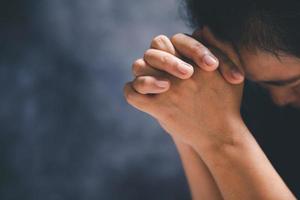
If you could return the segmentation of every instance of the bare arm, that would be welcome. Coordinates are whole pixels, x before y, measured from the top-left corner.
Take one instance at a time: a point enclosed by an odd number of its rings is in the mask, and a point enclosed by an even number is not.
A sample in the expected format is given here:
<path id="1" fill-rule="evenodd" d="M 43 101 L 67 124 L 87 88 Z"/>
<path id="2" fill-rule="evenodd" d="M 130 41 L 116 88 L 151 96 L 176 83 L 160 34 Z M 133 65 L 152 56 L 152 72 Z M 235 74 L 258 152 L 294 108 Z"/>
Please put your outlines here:
<path id="1" fill-rule="evenodd" d="M 225 144 L 218 144 L 208 149 L 196 145 L 197 151 L 201 156 L 202 154 L 204 160 L 212 174 L 221 192 L 224 199 L 237 200 L 241 199 L 246 200 L 260 199 L 263 200 L 291 200 L 296 199 L 271 164 L 262 150 L 246 127 L 243 123 L 236 123 L 236 125 L 233 129 L 229 130 L 233 139 L 231 143 Z"/>
<path id="2" fill-rule="evenodd" d="M 174 141 L 178 150 L 185 172 L 188 181 L 191 194 L 193 200 L 207 200 L 205 199 L 214 200 L 219 200 L 223 199 L 219 190 L 210 172 L 205 164 L 195 150 L 190 146 L 178 140 L 174 139 Z"/>
<path id="3" fill-rule="evenodd" d="M 178 140 L 173 138 L 179 153 L 185 172 L 189 185 L 191 193 L 193 200 L 207 200 L 205 199 L 214 200 L 218 200 L 222 199 L 220 192 L 212 176 L 207 168 L 197 153 L 188 145 Z M 178 77 L 178 78 L 185 79 L 192 75 L 191 71 L 184 75 L 179 72 L 177 68 L 165 65 L 166 66 L 156 69 L 157 66 L 148 64 L 144 60 L 140 59 L 133 64 L 133 72 L 134 76 L 139 77 L 146 77 L 150 80 L 145 82 L 142 87 L 135 87 L 136 91 L 142 94 L 155 94 L 163 92 L 166 92 L 166 89 L 161 89 L 154 87 L 150 84 L 152 79 L 156 77 L 163 77 L 167 76 L 162 72 L 164 71 Z M 170 53 L 170 54 L 179 56 L 174 47 L 169 39 L 165 36 L 160 35 L 154 38 L 151 44 L 151 48 L 159 50 Z M 153 78 L 149 79 L 151 75 Z"/>
<path id="4" fill-rule="evenodd" d="M 240 107 L 243 89 L 243 85 L 232 85 L 227 83 L 218 71 L 212 72 L 206 72 L 201 69 L 194 68 L 194 76 L 183 81 L 178 79 L 163 80 L 170 84 L 162 90 L 158 90 L 154 85 L 164 78 L 158 77 L 158 78 L 143 76 L 139 76 L 132 82 L 127 83 L 124 89 L 125 97 L 129 103 L 141 111 L 146 112 L 157 119 L 161 125 L 168 133 L 193 147 L 201 157 L 211 173 L 224 199 L 241 199 L 245 200 L 260 199 L 295 199 L 295 198 L 273 167 L 245 125 L 240 115 Z M 175 68 L 181 68 L 188 65 L 180 61 L 171 54 L 152 49 L 147 51 L 144 55 L 144 63 L 154 66 L 159 69 L 163 69 L 166 63 L 168 63 Z M 157 91 L 168 91 L 162 94 L 146 96 L 150 88 L 156 88 Z M 191 174 L 190 164 L 185 164 L 186 171 Z M 190 181 L 192 190 L 196 187 L 195 181 Z M 139 65 L 139 69 L 144 69 L 147 65 Z M 188 175 L 188 179 L 191 180 L 193 175 Z M 191 77 L 185 73 L 185 78 Z M 183 158 L 183 162 L 187 158 Z"/>
<path id="5" fill-rule="evenodd" d="M 195 149 L 210 171 L 224 199 L 237 200 L 243 199 L 244 200 L 260 199 L 264 200 L 295 199 L 295 198 L 273 167 L 243 122 L 240 115 L 240 106 L 242 95 L 242 84 L 238 85 L 232 85 L 227 83 L 218 71 L 209 73 L 194 67 L 194 76 L 190 77 L 193 72 L 193 70 L 189 70 L 181 79 L 187 79 L 183 81 L 178 79 L 170 78 L 170 80 L 160 77 L 139 76 L 132 82 L 127 83 L 124 89 L 125 97 L 129 103 L 141 111 L 146 112 L 157 119 L 165 130 L 174 137 L 178 137 L 182 141 L 189 144 Z M 155 50 L 145 52 L 142 64 L 136 65 L 135 69 L 145 69 L 147 63 L 162 71 L 167 66 L 172 75 L 180 73 L 171 69 L 182 68 L 187 65 L 175 58 L 173 53 L 169 54 Z M 190 168 L 191 164 L 186 164 L 186 160 L 191 160 L 182 156 L 186 171 L 189 173 L 194 170 Z M 191 187 L 194 194 L 194 176 L 187 174 Z M 159 81 L 163 80 L 166 84 L 161 90 L 155 86 Z M 160 95 L 151 95 L 147 96 L 149 89 Z M 186 45 L 187 48 L 193 46 L 186 43 L 180 43 Z M 180 153 L 186 155 L 181 149 Z M 194 47 L 189 49 L 193 52 Z M 193 59 L 193 56 L 186 56 Z M 184 36 L 179 35 L 180 39 Z M 172 40 L 175 42 L 176 37 Z M 227 66 L 225 62 L 223 66 Z"/>

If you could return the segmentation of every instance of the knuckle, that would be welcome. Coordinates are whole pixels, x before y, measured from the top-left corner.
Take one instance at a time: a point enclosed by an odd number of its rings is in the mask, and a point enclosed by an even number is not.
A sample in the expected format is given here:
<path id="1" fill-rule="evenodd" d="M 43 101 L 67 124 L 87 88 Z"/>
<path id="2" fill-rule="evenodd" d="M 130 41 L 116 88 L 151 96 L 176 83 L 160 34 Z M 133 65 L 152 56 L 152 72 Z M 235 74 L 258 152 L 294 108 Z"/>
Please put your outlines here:
<path id="1" fill-rule="evenodd" d="M 147 87 L 153 83 L 152 79 L 144 77 L 139 79 L 137 80 L 139 80 L 139 84 L 141 88 L 146 88 Z"/>
<path id="2" fill-rule="evenodd" d="M 161 41 L 169 40 L 167 39 L 169 38 L 165 35 L 162 34 L 155 37 L 155 38 Z"/>
<path id="3" fill-rule="evenodd" d="M 146 94 L 147 93 L 147 89 L 151 83 L 151 81 L 149 79 L 142 77 L 138 78 L 137 78 L 135 82 L 133 83 L 135 83 L 134 86 L 137 91 L 138 92 L 142 94 Z"/>
<path id="4" fill-rule="evenodd" d="M 166 55 L 162 57 L 162 62 L 163 66 L 166 71 L 172 70 L 176 69 L 175 70 L 178 68 L 179 62 L 175 59 L 168 55 Z"/>
<path id="5" fill-rule="evenodd" d="M 143 66 L 143 64 L 144 64 L 142 59 L 139 59 L 135 61 L 134 62 L 132 65 L 132 73 L 135 75 L 137 75 L 139 71 L 140 71 Z"/>
<path id="6" fill-rule="evenodd" d="M 156 36 L 152 41 L 151 47 L 152 45 L 152 47 L 156 47 L 158 48 L 162 46 L 166 41 L 167 40 L 168 40 L 167 36 L 163 35 L 160 35 Z"/>
<path id="7" fill-rule="evenodd" d="M 179 67 L 179 65 L 181 65 L 178 61 L 174 61 L 170 64 L 170 68 L 173 70 L 177 71 Z"/>
<path id="8" fill-rule="evenodd" d="M 153 52 L 153 50 L 151 49 L 147 49 L 144 53 L 144 59 L 146 60 L 151 57 L 151 56 Z"/>
<path id="9" fill-rule="evenodd" d="M 171 37 L 171 41 L 173 42 L 180 38 L 180 36 L 181 38 L 183 34 L 182 33 L 178 33 L 176 34 Z"/>
<path id="10" fill-rule="evenodd" d="M 191 47 L 192 54 L 196 57 L 198 57 L 200 54 L 201 56 L 208 52 L 207 48 L 202 45 L 203 44 L 196 42 L 198 43 L 193 44 Z"/>
<path id="11" fill-rule="evenodd" d="M 161 62 L 163 66 L 168 67 L 173 65 L 174 63 L 173 59 L 168 55 L 164 55 L 162 56 L 161 57 Z"/>

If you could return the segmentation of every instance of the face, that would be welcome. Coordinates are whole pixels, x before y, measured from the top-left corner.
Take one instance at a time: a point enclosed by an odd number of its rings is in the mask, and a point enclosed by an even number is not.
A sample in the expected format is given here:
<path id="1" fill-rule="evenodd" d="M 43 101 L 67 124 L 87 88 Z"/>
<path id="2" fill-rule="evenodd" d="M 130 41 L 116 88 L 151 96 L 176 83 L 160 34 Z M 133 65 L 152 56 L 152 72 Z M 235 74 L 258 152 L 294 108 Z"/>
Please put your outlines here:
<path id="1" fill-rule="evenodd" d="M 247 79 L 257 83 L 268 91 L 274 102 L 279 106 L 287 106 L 287 105 L 300 108 L 300 59 L 289 55 L 280 55 L 277 57 L 270 53 L 262 51 L 251 51 L 244 49 L 240 49 L 237 51 L 231 44 L 223 42 L 215 38 L 208 28 L 204 28 L 201 32 L 201 39 L 211 48 L 215 50 L 214 52 L 216 56 L 227 59 L 238 68 L 243 71 Z"/>

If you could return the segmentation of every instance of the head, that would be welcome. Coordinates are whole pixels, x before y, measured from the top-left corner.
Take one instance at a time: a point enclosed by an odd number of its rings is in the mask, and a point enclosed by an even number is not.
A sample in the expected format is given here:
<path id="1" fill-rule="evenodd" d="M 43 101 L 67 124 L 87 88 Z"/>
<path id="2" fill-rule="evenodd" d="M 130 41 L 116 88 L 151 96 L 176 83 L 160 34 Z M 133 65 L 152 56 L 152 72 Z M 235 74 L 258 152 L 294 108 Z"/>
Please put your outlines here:
<path id="1" fill-rule="evenodd" d="M 212 0 L 208 1 L 194 0 L 186 0 L 189 16 L 193 27 L 201 30 L 201 36 L 206 44 L 216 50 L 216 57 L 219 54 L 244 71 L 246 78 L 257 83 L 268 90 L 273 100 L 277 105 L 282 106 L 290 105 L 300 108 L 300 27 L 298 24 L 300 20 L 300 1 L 294 0 L 288 0 L 279 3 L 275 1 L 257 0 Z"/>

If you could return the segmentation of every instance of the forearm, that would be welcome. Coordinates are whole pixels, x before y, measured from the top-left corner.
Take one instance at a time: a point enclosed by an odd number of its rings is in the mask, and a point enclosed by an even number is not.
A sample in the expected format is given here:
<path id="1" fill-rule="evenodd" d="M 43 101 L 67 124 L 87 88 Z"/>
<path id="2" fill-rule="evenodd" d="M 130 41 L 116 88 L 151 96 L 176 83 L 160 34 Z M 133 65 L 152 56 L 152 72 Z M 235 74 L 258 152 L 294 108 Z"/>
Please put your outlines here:
<path id="1" fill-rule="evenodd" d="M 205 199 L 214 200 L 218 200 L 223 199 L 219 190 L 212 176 L 207 167 L 200 157 L 194 149 L 188 145 L 178 140 L 174 139 L 177 148 L 181 159 L 190 188 L 191 194 L 193 200 L 201 200 Z"/>
<path id="2" fill-rule="evenodd" d="M 237 200 L 241 199 L 246 200 L 260 199 L 263 200 L 269 200 L 296 199 L 293 195 L 274 168 L 245 125 L 238 125 L 232 129 L 230 134 L 234 139 L 229 143 L 220 145 L 220 143 L 216 145 L 212 145 L 208 148 L 197 144 L 194 146 L 208 167 L 214 178 L 221 192 L 224 199 Z"/>

